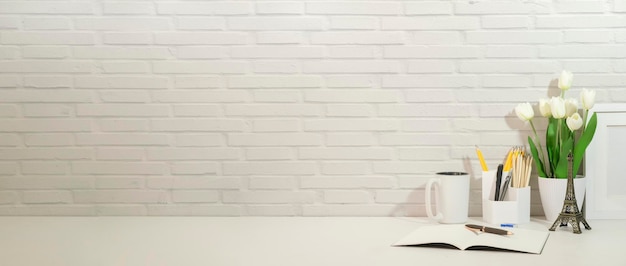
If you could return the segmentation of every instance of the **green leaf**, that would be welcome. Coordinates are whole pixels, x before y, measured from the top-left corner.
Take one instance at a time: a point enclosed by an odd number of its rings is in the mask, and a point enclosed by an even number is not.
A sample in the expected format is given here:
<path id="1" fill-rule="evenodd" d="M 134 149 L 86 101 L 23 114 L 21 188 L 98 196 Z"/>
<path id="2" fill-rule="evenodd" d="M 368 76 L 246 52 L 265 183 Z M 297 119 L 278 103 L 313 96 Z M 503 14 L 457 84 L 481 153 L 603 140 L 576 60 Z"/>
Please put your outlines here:
<path id="1" fill-rule="evenodd" d="M 544 165 L 539 156 L 538 155 L 538 151 L 536 147 L 536 146 L 532 140 L 532 139 L 529 135 L 528 140 L 529 146 L 535 162 L 537 170 L 539 176 L 546 177 L 548 177 L 547 176 L 544 169 Z"/>
<path id="2" fill-rule="evenodd" d="M 564 145 L 564 142 L 568 140 L 571 135 L 571 131 L 568 127 L 566 122 L 566 118 L 563 118 L 562 120 L 561 118 L 558 125 L 561 127 L 559 131 L 560 133 L 560 135 L 561 145 Z M 561 153 L 566 152 L 561 146 L 560 152 Z"/>
<path id="3" fill-rule="evenodd" d="M 564 140 L 568 140 L 568 139 L 573 137 L 574 134 L 573 133 L 568 127 L 565 119 L 564 118 L 561 124 L 561 139 Z M 562 152 L 564 151 L 562 150 L 561 150 Z"/>
<path id="4" fill-rule="evenodd" d="M 565 141 L 563 143 L 562 149 L 560 153 L 561 155 L 557 163 L 557 166 L 554 174 L 556 178 L 567 178 L 568 170 L 568 156 L 571 151 L 572 153 L 572 151 L 574 144 L 574 140 L 572 136 Z"/>
<path id="5" fill-rule="evenodd" d="M 552 117 L 550 117 L 546 132 L 546 149 L 548 154 L 547 163 L 548 167 L 550 167 L 551 173 L 554 173 L 556 166 L 556 162 L 558 161 L 559 153 L 558 145 L 557 141 L 557 136 L 558 120 Z"/>
<path id="6" fill-rule="evenodd" d="M 596 130 L 597 124 L 597 116 L 595 112 L 591 117 L 587 125 L 585 130 L 582 134 L 574 149 L 573 155 L 574 165 L 573 164 L 574 169 L 574 173 L 577 173 L 585 153 L 586 149 L 592 140 Z"/>

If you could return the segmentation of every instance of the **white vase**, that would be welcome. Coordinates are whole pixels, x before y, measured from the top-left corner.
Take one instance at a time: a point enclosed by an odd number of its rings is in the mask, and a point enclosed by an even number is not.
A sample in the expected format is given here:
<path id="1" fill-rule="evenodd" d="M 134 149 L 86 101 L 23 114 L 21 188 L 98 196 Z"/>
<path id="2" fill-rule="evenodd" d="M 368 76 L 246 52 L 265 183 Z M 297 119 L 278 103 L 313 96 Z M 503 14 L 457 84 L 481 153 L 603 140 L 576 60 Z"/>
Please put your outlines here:
<path id="1" fill-rule="evenodd" d="M 539 177 L 538 180 L 539 191 L 543 209 L 547 221 L 554 222 L 558 217 L 562 210 L 564 202 L 567 186 L 567 178 L 547 178 Z M 585 196 L 586 184 L 586 179 L 581 176 L 577 176 L 574 180 L 574 189 L 578 207 L 581 212 L 582 210 L 582 204 Z"/>

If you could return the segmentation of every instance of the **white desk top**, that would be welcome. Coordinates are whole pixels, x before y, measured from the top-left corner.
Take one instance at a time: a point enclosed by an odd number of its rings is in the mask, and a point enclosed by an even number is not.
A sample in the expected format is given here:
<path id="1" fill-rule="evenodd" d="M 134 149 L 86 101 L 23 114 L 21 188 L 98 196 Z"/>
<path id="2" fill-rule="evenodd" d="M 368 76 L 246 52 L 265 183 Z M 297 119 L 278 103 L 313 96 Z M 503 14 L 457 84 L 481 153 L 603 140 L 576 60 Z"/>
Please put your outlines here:
<path id="1" fill-rule="evenodd" d="M 482 265 L 506 266 L 521 265 L 527 266 L 548 265 L 593 265 L 602 261 L 602 265 L 626 265 L 626 232 L 625 221 L 615 220 L 590 220 L 591 230 L 578 235 L 571 233 L 571 227 L 561 228 L 551 234 L 541 255 L 507 252 L 483 251 L 463 251 L 448 249 L 413 247 L 391 247 L 390 245 L 420 226 L 430 224 L 425 218 L 381 217 L 374 218 L 330 217 L 0 217 L 0 265 L 40 266 L 109 266 L 144 265 L 148 266 L 171 265 L 181 266 L 290 265 L 356 265 L 360 266 L 377 265 Z M 546 231 L 552 223 L 539 219 L 532 219 L 531 223 L 519 227 Z"/>

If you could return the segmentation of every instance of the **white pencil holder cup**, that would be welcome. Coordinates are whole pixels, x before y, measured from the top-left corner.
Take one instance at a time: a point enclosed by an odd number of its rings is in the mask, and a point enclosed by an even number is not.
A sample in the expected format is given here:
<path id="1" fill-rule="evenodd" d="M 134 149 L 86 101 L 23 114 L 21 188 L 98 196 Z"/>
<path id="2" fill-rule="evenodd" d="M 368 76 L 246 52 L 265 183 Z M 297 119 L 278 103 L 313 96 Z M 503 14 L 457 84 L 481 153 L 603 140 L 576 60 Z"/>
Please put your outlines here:
<path id="1" fill-rule="evenodd" d="M 530 220 L 530 186 L 519 188 L 509 187 L 504 199 L 501 201 L 495 201 L 496 174 L 495 170 L 482 172 L 482 197 L 483 207 L 482 205 L 483 220 L 488 223 L 495 225 L 506 224 L 519 224 L 528 223 Z M 502 177 L 502 184 L 504 184 L 508 172 L 503 172 Z M 500 193 L 502 193 L 502 189 L 500 189 Z"/>

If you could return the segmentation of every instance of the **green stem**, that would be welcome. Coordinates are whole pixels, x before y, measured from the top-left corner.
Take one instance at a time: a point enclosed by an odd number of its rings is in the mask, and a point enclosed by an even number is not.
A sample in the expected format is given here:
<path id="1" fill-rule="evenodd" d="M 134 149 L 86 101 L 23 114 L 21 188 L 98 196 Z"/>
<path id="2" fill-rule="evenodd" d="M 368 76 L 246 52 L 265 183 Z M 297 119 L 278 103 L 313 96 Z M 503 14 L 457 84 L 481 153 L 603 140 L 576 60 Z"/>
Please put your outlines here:
<path id="1" fill-rule="evenodd" d="M 562 147 L 563 138 L 562 137 L 562 132 L 563 122 L 564 118 L 558 120 L 557 136 L 558 140 L 558 146 L 561 147 Z"/>
<path id="2" fill-rule="evenodd" d="M 585 132 L 585 130 L 587 122 L 588 110 L 583 110 L 583 122 L 581 134 Z"/>
<path id="3" fill-rule="evenodd" d="M 556 138 L 554 150 L 557 153 L 555 157 L 557 160 L 551 164 L 553 168 L 551 172 L 555 174 L 558 163 L 559 157 L 560 159 L 563 151 L 561 149 L 563 145 L 563 140 L 561 135 L 563 119 L 561 117 L 559 120 L 558 118 Z"/>
<path id="4" fill-rule="evenodd" d="M 544 167 L 543 167 L 544 172 L 546 175 L 546 177 L 550 177 L 550 173 L 547 171 L 545 164 L 546 161 L 545 158 L 546 157 L 545 152 L 538 137 L 538 135 L 536 129 L 532 120 L 529 120 L 529 121 L 535 137 L 535 141 L 539 147 L 540 152 L 539 153 L 540 159 L 543 163 Z M 549 165 L 549 160 L 548 163 Z"/>

